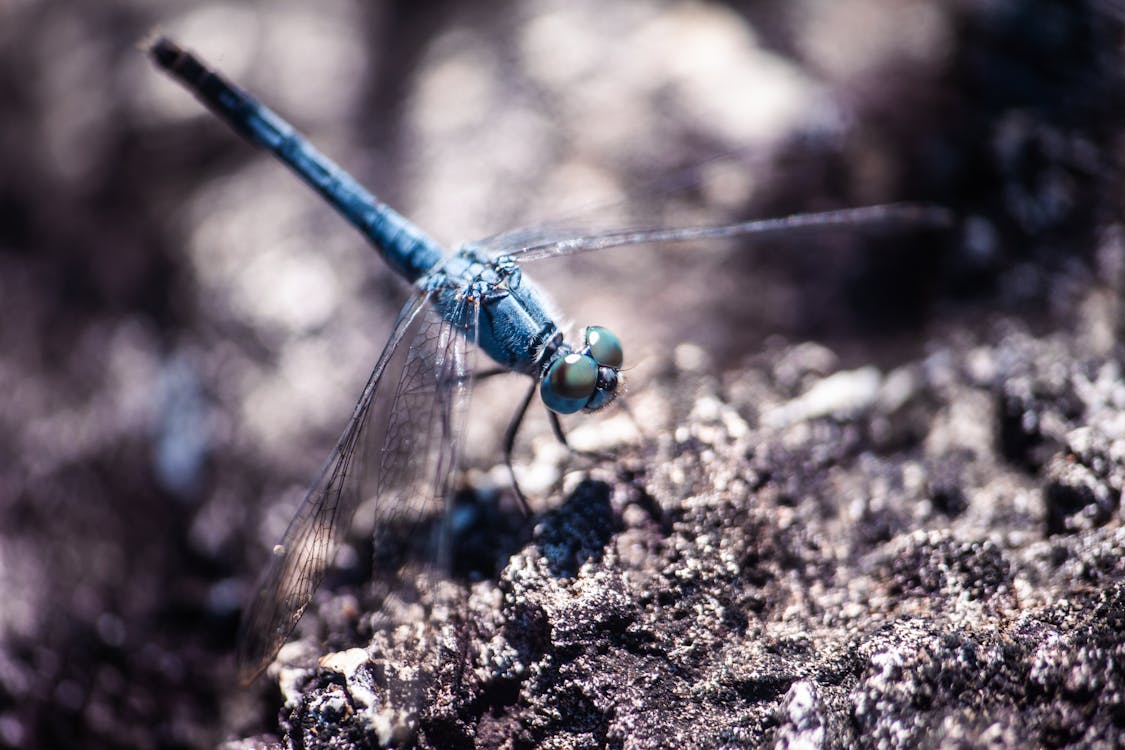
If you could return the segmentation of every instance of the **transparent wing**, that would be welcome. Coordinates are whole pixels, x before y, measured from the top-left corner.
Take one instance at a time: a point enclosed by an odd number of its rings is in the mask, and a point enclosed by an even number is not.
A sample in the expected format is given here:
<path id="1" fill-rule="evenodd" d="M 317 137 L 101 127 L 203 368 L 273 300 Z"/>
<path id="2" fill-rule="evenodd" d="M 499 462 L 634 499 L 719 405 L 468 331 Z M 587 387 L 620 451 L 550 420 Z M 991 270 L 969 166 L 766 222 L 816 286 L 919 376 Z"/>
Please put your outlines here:
<path id="1" fill-rule="evenodd" d="M 777 154 L 762 149 L 743 149 L 714 154 L 709 158 L 692 162 L 670 172 L 662 169 L 658 174 L 631 180 L 626 192 L 611 199 L 590 200 L 575 205 L 561 213 L 554 211 L 547 221 L 485 237 L 472 243 L 474 248 L 490 257 L 509 255 L 517 250 L 558 244 L 581 237 L 590 238 L 609 233 L 621 233 L 621 226 L 639 228 L 644 223 L 622 218 L 628 216 L 637 216 L 636 196 L 644 196 L 642 216 L 653 217 L 652 207 L 677 202 L 687 195 L 701 190 L 710 170 L 730 168 L 759 175 L 771 174 L 776 171 L 802 168 L 801 163 L 794 163 L 791 154 L 779 163 Z"/>
<path id="2" fill-rule="evenodd" d="M 245 612 L 239 635 L 238 660 L 240 679 L 248 683 L 268 665 L 290 634 L 314 594 L 370 485 L 375 485 L 376 522 L 422 512 L 444 498 L 457 455 L 471 384 L 466 364 L 466 340 L 453 321 L 442 317 L 431 303 L 437 294 L 454 292 L 447 290 L 425 290 L 417 292 L 404 307 L 389 341 L 366 384 L 352 416 L 324 470 L 309 491 L 275 551 Z M 462 302 L 457 314 L 475 339 L 477 308 L 475 302 Z M 375 476 L 368 477 L 366 467 L 377 466 Z"/>
<path id="3" fill-rule="evenodd" d="M 416 517 L 440 507 L 448 497 L 449 483 L 459 455 L 472 383 L 472 373 L 468 365 L 467 354 L 470 343 L 476 341 L 480 302 L 451 288 L 433 292 L 455 298 L 455 303 L 442 305 L 445 315 L 432 308 L 427 311 L 408 352 L 394 396 L 386 406 L 385 437 L 380 448 L 377 495 L 376 522 Z"/>
<path id="4" fill-rule="evenodd" d="M 592 231 L 589 223 L 566 226 L 547 225 L 521 228 L 507 231 L 472 242 L 473 248 L 489 257 L 510 255 L 528 248 L 553 245 L 582 236 L 598 236 L 602 232 Z"/>
<path id="5" fill-rule="evenodd" d="M 507 253 L 507 257 L 520 263 L 546 258 L 594 251 L 626 245 L 681 242 L 822 228 L 833 226 L 899 222 L 927 226 L 945 227 L 951 225 L 954 216 L 948 209 L 933 205 L 898 203 L 876 205 L 822 212 L 796 214 L 788 216 L 710 227 L 697 227 L 662 229 L 630 229 L 561 238 L 549 236 L 529 242 Z M 499 235 L 496 239 L 523 239 L 519 232 Z"/>

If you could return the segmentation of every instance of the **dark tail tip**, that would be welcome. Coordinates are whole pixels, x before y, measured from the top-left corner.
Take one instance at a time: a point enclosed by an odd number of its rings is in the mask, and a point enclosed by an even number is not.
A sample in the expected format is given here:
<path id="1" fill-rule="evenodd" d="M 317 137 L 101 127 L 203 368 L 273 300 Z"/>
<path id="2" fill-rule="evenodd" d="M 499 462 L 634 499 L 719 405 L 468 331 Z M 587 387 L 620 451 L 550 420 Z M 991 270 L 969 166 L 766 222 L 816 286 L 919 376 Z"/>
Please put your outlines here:
<path id="1" fill-rule="evenodd" d="M 153 60 L 156 64 L 165 69 L 172 69 L 185 53 L 183 49 L 169 38 L 157 32 L 155 32 L 141 42 L 141 46 Z"/>

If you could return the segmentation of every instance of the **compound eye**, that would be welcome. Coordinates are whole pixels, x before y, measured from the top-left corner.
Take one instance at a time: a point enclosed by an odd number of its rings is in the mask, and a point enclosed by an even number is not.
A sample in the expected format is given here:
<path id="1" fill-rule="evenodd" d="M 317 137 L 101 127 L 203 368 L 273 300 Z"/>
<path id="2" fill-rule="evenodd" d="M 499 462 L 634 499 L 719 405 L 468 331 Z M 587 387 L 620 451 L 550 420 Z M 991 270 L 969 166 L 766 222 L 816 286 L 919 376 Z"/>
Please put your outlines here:
<path id="1" fill-rule="evenodd" d="M 572 353 L 556 360 L 550 367 L 540 387 L 540 394 L 545 404 L 555 412 L 565 414 L 575 413 L 584 407 L 595 391 L 598 377 L 598 365 L 592 357 L 582 354 Z"/>
<path id="2" fill-rule="evenodd" d="M 569 399 L 588 399 L 592 394 L 596 385 L 598 368 L 594 359 L 588 356 L 572 353 L 555 362 L 550 369 L 547 378 L 551 389 L 562 398 Z"/>
<path id="3" fill-rule="evenodd" d="M 588 326 L 585 332 L 585 341 L 592 357 L 601 365 L 617 369 L 621 367 L 624 361 L 622 345 L 617 336 L 604 327 L 598 326 Z"/>

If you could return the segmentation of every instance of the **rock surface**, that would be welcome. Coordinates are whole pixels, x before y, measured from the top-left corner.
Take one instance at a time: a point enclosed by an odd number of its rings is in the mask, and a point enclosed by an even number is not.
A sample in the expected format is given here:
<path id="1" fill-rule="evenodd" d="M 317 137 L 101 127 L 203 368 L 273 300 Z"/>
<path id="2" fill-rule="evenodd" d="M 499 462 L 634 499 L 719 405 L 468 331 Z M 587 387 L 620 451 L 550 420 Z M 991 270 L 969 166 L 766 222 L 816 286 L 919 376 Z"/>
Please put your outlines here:
<path id="1" fill-rule="evenodd" d="M 350 747 L 387 741 L 435 747 L 740 747 L 1113 746 L 1120 741 L 1121 446 L 1122 136 L 1125 129 L 1125 20 L 1117 0 L 755 0 L 532 0 L 516 3 L 181 0 L 36 1 L 0 6 L 0 748 Z M 257 572 L 337 438 L 407 292 L 352 231 L 265 155 L 248 147 L 151 66 L 136 45 L 154 26 L 176 37 L 281 112 L 380 196 L 450 244 L 517 227 L 700 224 L 903 200 L 943 205 L 957 217 L 954 231 L 831 231 L 754 243 L 582 255 L 529 268 L 576 323 L 610 325 L 626 344 L 631 420 L 613 412 L 571 425 L 574 445 L 609 457 L 569 460 L 534 414 L 519 442 L 516 461 L 537 515 L 530 526 L 515 511 L 496 457 L 513 399 L 504 381 L 479 385 L 458 505 L 451 581 L 418 566 L 400 589 L 370 578 L 372 538 L 357 532 L 269 677 L 244 690 L 232 665 L 239 611 Z M 379 552 L 395 559 L 394 541 L 428 529 L 402 527 L 380 535 Z"/>
<path id="2" fill-rule="evenodd" d="M 980 343 L 944 349 L 878 376 L 874 399 L 864 378 L 817 371 L 825 352 L 807 346 L 790 348 L 722 381 L 674 371 L 638 404 L 674 403 L 651 434 L 620 446 L 613 466 L 586 470 L 561 505 L 538 516 L 532 538 L 515 551 L 494 580 L 479 581 L 415 637 L 433 681 L 417 684 L 419 746 L 439 748 L 886 747 L 1121 747 L 1125 739 L 1125 526 L 1120 502 L 1125 463 L 1125 385 L 1117 357 L 1091 352 L 1080 337 L 1046 336 L 1004 326 Z M 409 734 L 409 712 L 376 686 L 383 675 L 408 672 L 420 652 L 376 638 L 346 669 L 310 666 L 309 654 L 289 666 L 283 729 L 294 747 L 360 746 Z M 831 380 L 853 385 L 819 416 L 783 422 L 765 416 L 787 411 Z"/>

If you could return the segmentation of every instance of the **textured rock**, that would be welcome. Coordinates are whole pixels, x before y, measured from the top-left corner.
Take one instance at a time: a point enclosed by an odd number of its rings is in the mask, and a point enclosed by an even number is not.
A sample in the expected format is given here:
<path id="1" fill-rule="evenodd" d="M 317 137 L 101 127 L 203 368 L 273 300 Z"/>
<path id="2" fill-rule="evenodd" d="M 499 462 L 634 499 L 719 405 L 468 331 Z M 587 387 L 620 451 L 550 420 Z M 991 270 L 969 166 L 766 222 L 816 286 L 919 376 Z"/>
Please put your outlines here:
<path id="1" fill-rule="evenodd" d="M 1088 0 L 770 2 L 543 0 L 527 3 L 190 2 L 43 0 L 2 4 L 0 28 L 0 495 L 0 748 L 211 747 L 361 746 L 416 736 L 428 747 L 705 746 L 1113 746 L 1120 728 L 1121 442 L 1121 136 L 1125 123 L 1121 2 Z M 403 589 L 369 577 L 373 546 L 383 571 L 411 554 L 386 541 L 423 538 L 434 520 L 353 537 L 269 679 L 240 688 L 231 661 L 241 601 L 338 435 L 405 296 L 404 286 L 316 199 L 150 67 L 136 45 L 155 26 L 179 38 L 300 126 L 363 182 L 435 236 L 455 242 L 507 229 L 703 223 L 901 200 L 945 205 L 958 217 L 956 232 L 832 231 L 758 243 L 610 252 L 545 262 L 535 269 L 570 320 L 609 325 L 627 342 L 629 403 L 645 435 L 612 413 L 571 425 L 574 445 L 611 457 L 569 460 L 533 414 L 516 458 L 538 515 L 531 525 L 512 510 L 496 454 L 512 402 L 502 379 L 481 385 L 454 525 L 458 531 L 449 581 L 412 561 Z"/>
<path id="2" fill-rule="evenodd" d="M 884 377 L 878 397 L 862 396 L 862 408 L 780 423 L 757 419 L 842 379 L 833 373 L 800 378 L 801 386 L 780 385 L 777 369 L 762 363 L 723 383 L 681 373 L 644 398 L 674 402 L 663 429 L 619 447 L 615 465 L 592 469 L 560 506 L 537 517 L 532 538 L 516 550 L 495 579 L 475 582 L 456 606 L 435 612 L 416 642 L 430 644 L 421 662 L 434 673 L 415 694 L 421 747 L 735 747 L 1118 746 L 1125 741 L 1125 563 L 1125 534 L 1119 502 L 1125 388 L 1116 359 L 1094 357 L 1064 337 L 1039 338 L 1008 328 L 991 344 L 939 352 Z M 390 737 L 369 713 L 340 706 L 394 705 L 394 697 L 324 667 L 311 671 L 285 711 L 290 738 L 298 746 L 345 746 Z M 395 660 L 420 658 L 375 639 L 360 674 L 380 675 L 409 669 Z M 1014 417 L 1035 427 L 1041 470 L 1010 449 Z M 891 397 L 886 392 L 895 378 L 912 384 Z M 799 354 L 792 350 L 775 360 L 790 368 Z M 871 377 L 856 384 L 867 395 Z"/>

